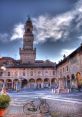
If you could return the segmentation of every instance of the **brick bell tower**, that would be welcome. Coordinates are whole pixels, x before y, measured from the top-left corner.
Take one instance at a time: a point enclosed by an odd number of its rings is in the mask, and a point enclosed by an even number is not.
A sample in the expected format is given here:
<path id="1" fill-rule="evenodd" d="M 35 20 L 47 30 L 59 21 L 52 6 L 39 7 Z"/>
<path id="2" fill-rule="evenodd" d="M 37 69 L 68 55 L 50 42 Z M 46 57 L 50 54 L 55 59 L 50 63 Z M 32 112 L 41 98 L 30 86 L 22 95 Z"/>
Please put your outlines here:
<path id="1" fill-rule="evenodd" d="M 33 48 L 34 34 L 33 36 L 32 30 L 33 32 L 33 27 L 32 22 L 30 18 L 29 17 L 25 24 L 24 28 L 25 32 L 24 30 L 23 41 L 23 48 L 20 48 L 20 59 L 22 62 L 23 63 L 34 63 L 35 62 L 36 54 L 36 49 Z"/>

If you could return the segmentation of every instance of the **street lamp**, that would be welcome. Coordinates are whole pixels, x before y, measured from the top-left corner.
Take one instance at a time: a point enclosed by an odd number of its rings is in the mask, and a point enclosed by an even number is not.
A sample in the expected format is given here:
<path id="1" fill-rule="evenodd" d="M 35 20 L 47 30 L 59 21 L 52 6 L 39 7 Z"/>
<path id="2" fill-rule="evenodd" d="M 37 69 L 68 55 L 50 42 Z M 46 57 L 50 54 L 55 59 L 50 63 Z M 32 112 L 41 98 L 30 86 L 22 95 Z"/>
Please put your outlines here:
<path id="1" fill-rule="evenodd" d="M 5 82 L 4 82 L 2 87 L 1 94 L 5 94 L 6 95 L 7 94 L 5 84 Z M 1 76 L 5 70 L 6 72 L 6 67 L 5 66 L 1 66 L 0 68 Z"/>
<path id="2" fill-rule="evenodd" d="M 0 68 L 1 76 L 5 70 L 6 72 L 6 67 L 5 66 L 1 66 Z M 3 87 L 5 87 L 5 83 L 3 83 Z"/>

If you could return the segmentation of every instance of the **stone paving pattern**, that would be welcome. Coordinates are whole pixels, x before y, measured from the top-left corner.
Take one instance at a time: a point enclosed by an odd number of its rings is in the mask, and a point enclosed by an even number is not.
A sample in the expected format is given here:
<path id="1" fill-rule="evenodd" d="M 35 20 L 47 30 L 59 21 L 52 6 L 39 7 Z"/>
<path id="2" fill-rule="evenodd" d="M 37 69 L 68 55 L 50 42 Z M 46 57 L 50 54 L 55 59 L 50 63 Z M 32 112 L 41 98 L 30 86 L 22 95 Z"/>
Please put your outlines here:
<path id="1" fill-rule="evenodd" d="M 4 117 L 19 117 L 17 116 L 22 117 L 64 117 L 64 116 L 67 117 L 82 117 L 82 103 L 76 104 L 78 103 L 72 103 L 61 101 L 54 101 L 54 102 L 51 100 L 47 100 L 47 104 L 48 103 L 50 107 L 50 111 L 51 113 L 54 113 L 55 116 L 52 116 L 54 115 L 52 114 L 53 115 L 51 116 L 46 116 L 40 114 L 40 113 L 33 115 L 35 114 L 29 115 L 25 115 L 23 112 L 23 107 L 22 106 L 20 107 L 10 107 L 9 109 L 10 111 L 10 108 L 13 110 L 8 112 L 8 114 Z M 15 113 L 14 111 L 15 109 Z"/>
<path id="2" fill-rule="evenodd" d="M 17 116 L 22 117 L 48 117 L 48 115 L 45 116 L 40 114 L 39 112 L 36 116 L 34 115 L 29 116 L 24 114 L 23 111 L 23 107 L 21 106 L 25 105 L 23 104 L 27 102 L 27 98 L 29 101 L 30 97 L 37 97 L 39 96 L 47 100 L 47 104 L 48 103 L 50 107 L 50 111 L 52 114 L 52 116 L 50 117 L 82 117 L 82 93 L 75 94 L 61 95 L 53 95 L 48 91 L 38 91 L 34 92 L 22 92 L 15 94 L 14 92 L 11 96 L 13 101 L 11 102 L 11 106 L 9 108 L 8 114 L 4 117 L 19 117 Z"/>
<path id="3" fill-rule="evenodd" d="M 26 115 L 23 113 L 20 113 L 16 114 L 9 114 L 4 117 L 43 117 L 43 116 L 39 114 L 33 115 Z"/>
<path id="4" fill-rule="evenodd" d="M 65 114 L 82 114 L 82 103 L 78 102 L 80 103 L 73 102 L 71 102 L 59 101 L 57 100 L 53 102 L 52 100 L 48 100 L 48 101 L 50 108 L 51 111 L 59 112 Z"/>

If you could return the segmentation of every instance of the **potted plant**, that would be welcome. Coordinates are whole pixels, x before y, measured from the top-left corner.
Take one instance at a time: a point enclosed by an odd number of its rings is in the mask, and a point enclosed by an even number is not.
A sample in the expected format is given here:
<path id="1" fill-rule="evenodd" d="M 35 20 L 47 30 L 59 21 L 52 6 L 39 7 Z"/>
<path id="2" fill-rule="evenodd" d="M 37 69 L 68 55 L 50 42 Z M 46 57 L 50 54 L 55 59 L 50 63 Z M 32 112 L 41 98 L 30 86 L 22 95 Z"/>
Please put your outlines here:
<path id="1" fill-rule="evenodd" d="M 9 105 L 10 99 L 9 95 L 5 95 L 4 94 L 0 95 L 0 117 L 3 117 L 5 115 L 7 108 Z"/>

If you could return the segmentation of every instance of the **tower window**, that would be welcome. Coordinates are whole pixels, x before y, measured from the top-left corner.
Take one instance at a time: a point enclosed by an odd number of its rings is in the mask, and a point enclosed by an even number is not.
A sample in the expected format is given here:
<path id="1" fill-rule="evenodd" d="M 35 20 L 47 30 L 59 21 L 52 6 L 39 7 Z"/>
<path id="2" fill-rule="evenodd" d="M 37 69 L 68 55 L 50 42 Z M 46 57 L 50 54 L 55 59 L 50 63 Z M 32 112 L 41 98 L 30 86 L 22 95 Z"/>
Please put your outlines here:
<path id="1" fill-rule="evenodd" d="M 27 28 L 27 32 L 30 32 L 30 30 L 31 29 Z"/>

